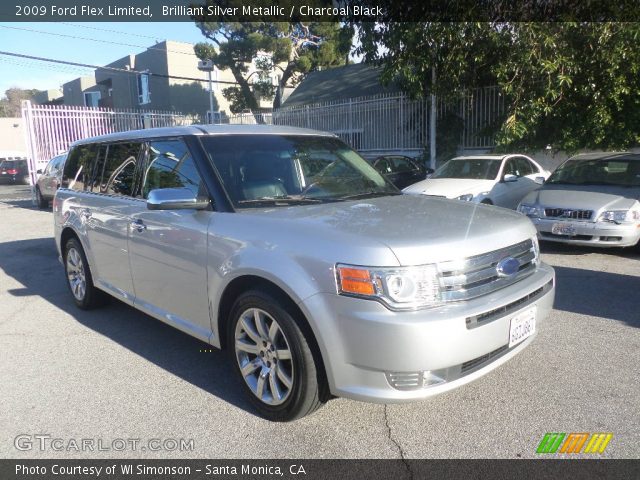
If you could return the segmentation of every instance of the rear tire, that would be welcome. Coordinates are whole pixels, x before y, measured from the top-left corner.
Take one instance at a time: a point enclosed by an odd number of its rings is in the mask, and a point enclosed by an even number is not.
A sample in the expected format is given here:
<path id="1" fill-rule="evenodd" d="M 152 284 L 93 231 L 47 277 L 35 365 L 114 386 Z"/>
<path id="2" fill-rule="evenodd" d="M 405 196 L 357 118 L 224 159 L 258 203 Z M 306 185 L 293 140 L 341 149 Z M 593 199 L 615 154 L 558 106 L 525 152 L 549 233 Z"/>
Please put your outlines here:
<path id="1" fill-rule="evenodd" d="M 50 202 L 43 197 L 39 187 L 36 187 L 36 197 L 37 205 L 39 209 L 44 209 L 48 208 Z"/>
<path id="2" fill-rule="evenodd" d="M 88 262 L 82 246 L 77 238 L 70 238 L 65 245 L 63 258 L 67 283 L 75 303 L 81 309 L 86 310 L 90 310 L 105 304 L 108 297 L 105 293 L 101 291 L 94 286 L 92 277 Z"/>
<path id="3" fill-rule="evenodd" d="M 481 204 L 490 205 L 494 205 L 492 201 L 489 199 L 485 199 L 481 201 Z"/>
<path id="4" fill-rule="evenodd" d="M 252 290 L 239 295 L 232 308 L 227 331 L 227 345 L 234 368 L 241 380 L 245 392 L 258 413 L 270 421 L 284 422 L 296 420 L 312 413 L 322 405 L 319 382 L 318 372 L 310 346 L 296 320 L 296 313 L 275 296 L 260 290 Z"/>

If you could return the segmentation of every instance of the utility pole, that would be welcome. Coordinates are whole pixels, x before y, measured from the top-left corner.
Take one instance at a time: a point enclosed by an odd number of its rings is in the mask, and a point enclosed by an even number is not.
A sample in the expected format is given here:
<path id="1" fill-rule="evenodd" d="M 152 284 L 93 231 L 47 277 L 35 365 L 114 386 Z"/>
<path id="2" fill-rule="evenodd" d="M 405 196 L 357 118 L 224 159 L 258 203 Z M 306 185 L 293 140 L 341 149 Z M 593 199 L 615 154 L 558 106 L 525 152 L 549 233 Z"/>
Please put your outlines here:
<path id="1" fill-rule="evenodd" d="M 436 105 L 437 98 L 434 92 L 436 78 L 436 74 L 435 67 L 432 67 L 431 71 L 432 75 L 432 79 L 430 101 L 430 117 L 429 124 L 430 130 L 429 135 L 430 157 L 430 168 L 436 170 L 436 116 L 437 112 Z"/>
<path id="2" fill-rule="evenodd" d="M 204 71 L 208 73 L 209 95 L 209 112 L 208 123 L 213 123 L 213 104 L 214 106 L 213 97 L 212 76 L 212 72 L 214 68 L 213 62 L 210 60 L 202 60 L 198 62 L 198 68 L 200 71 Z"/>

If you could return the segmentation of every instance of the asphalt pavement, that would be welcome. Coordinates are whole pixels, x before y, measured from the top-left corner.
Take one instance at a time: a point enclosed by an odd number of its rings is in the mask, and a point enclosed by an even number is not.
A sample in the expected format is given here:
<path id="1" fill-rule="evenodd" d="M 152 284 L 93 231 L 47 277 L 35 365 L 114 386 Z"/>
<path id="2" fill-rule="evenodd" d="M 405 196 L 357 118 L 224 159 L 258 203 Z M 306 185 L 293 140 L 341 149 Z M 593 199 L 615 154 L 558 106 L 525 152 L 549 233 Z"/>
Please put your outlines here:
<path id="1" fill-rule="evenodd" d="M 542 323 L 534 343 L 518 356 L 476 382 L 434 398 L 410 404 L 384 406 L 334 398 L 315 414 L 291 424 L 270 423 L 256 416 L 245 399 L 224 352 L 210 351 L 208 346 L 117 301 L 98 311 L 82 312 L 73 305 L 54 246 L 51 211 L 41 211 L 30 205 L 28 187 L 0 186 L 0 457 L 6 458 L 167 458 L 536 458 L 535 450 L 546 432 L 610 432 L 614 435 L 604 454 L 604 458 L 639 458 L 640 447 L 640 383 L 638 379 L 640 360 L 640 252 L 629 250 L 603 250 L 543 245 L 543 260 L 557 268 L 557 294 L 554 312 Z M 84 451 L 76 447 L 83 439 L 100 443 L 105 450 Z M 138 446 L 120 451 L 118 439 Z M 182 439 L 186 448 L 173 448 Z"/>

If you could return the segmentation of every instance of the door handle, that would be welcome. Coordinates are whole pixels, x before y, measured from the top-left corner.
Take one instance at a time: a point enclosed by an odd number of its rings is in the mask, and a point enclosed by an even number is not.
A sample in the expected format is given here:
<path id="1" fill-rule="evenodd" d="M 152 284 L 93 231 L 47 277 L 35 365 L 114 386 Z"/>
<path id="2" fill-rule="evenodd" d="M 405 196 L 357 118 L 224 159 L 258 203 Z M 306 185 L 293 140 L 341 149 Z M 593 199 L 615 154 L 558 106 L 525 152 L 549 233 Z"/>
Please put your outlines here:
<path id="1" fill-rule="evenodd" d="M 144 232 L 147 228 L 147 227 L 142 220 L 138 219 L 139 220 L 132 221 L 130 224 L 131 228 L 139 233 Z"/>

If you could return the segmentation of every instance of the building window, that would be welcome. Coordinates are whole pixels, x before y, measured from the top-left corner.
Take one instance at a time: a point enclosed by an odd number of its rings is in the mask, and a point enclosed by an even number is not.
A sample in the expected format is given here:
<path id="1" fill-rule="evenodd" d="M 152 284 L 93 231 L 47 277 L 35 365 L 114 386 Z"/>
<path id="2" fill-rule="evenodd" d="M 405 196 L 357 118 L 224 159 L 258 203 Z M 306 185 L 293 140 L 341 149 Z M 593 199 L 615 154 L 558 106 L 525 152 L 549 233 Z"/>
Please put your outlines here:
<path id="1" fill-rule="evenodd" d="M 99 101 L 101 97 L 101 95 L 99 91 L 94 91 L 90 92 L 85 92 L 84 95 L 84 102 L 85 106 L 90 107 L 98 107 L 99 105 Z"/>
<path id="2" fill-rule="evenodd" d="M 137 75 L 137 81 L 138 103 L 141 105 L 147 104 L 151 102 L 150 97 L 151 93 L 149 87 L 149 73 L 141 73 Z"/>

